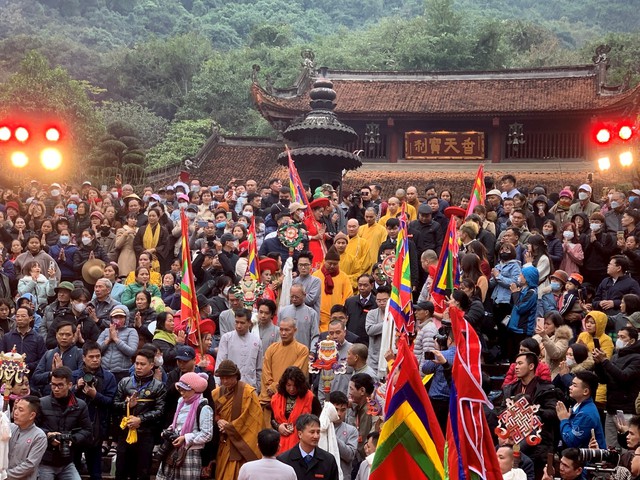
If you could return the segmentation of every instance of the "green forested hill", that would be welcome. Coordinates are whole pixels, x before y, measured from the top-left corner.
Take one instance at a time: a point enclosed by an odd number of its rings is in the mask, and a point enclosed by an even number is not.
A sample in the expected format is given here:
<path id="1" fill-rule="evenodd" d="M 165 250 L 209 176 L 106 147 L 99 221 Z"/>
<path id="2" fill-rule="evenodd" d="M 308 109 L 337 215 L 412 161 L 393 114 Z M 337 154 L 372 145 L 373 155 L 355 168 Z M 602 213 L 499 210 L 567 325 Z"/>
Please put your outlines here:
<path id="1" fill-rule="evenodd" d="M 73 79 L 82 81 L 105 129 L 116 116 L 131 126 L 143 146 L 152 147 L 146 161 L 154 165 L 166 163 L 180 151 L 180 139 L 187 132 L 197 131 L 206 136 L 207 122 L 213 120 L 227 133 L 272 135 L 272 131 L 251 105 L 248 93 L 252 64 L 260 64 L 262 81 L 268 75 L 276 86 L 290 86 L 299 71 L 301 49 L 313 49 L 317 64 L 342 69 L 399 70 L 446 70 L 493 69 L 589 63 L 595 47 L 603 42 L 612 45 L 610 81 L 620 81 L 629 71 L 635 83 L 640 75 L 640 9 L 629 0 L 419 0 L 0 0 L 0 97 L 19 103 L 19 80 L 8 83 L 29 51 L 37 51 L 54 67 L 62 67 Z M 32 58 L 29 68 L 21 68 L 23 76 L 47 63 Z M 154 146 L 161 138 L 174 143 Z M 190 149 L 198 142 L 191 138 Z"/>

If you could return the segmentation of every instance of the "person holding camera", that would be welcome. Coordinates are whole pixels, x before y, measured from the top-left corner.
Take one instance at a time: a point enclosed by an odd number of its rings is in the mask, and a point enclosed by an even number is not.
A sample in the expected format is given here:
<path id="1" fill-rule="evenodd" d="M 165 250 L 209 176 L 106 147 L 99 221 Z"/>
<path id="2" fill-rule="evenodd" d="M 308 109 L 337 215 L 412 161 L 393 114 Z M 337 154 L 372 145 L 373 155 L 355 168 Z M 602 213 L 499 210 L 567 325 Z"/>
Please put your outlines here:
<path id="1" fill-rule="evenodd" d="M 87 404 L 72 393 L 73 381 L 72 371 L 67 367 L 63 366 L 55 369 L 51 372 L 50 381 L 51 395 L 43 397 L 40 402 L 42 414 L 38 420 L 38 425 L 46 434 L 48 441 L 48 446 L 38 469 L 39 480 L 80 480 L 80 476 L 73 462 L 75 450 L 91 440 L 92 427 Z"/>
<path id="2" fill-rule="evenodd" d="M 562 480 L 576 480 L 584 478 L 583 475 L 584 461 L 581 457 L 579 449 L 575 448 L 568 448 L 563 450 L 561 456 L 559 464 L 559 478 Z M 555 475 L 547 470 L 545 465 L 542 480 L 554 480 Z"/>
<path id="3" fill-rule="evenodd" d="M 428 393 L 442 431 L 446 431 L 447 422 L 449 411 L 449 404 L 450 390 L 449 383 L 445 374 L 445 364 L 453 365 L 456 351 L 451 324 L 443 320 L 443 324 L 438 331 L 438 334 L 434 336 L 439 355 L 436 355 L 435 351 L 426 351 L 424 357 L 426 358 L 422 364 L 422 372 L 426 374 L 433 374 Z"/>
<path id="4" fill-rule="evenodd" d="M 162 460 L 156 476 L 158 480 L 178 479 L 185 480 L 199 480 L 201 475 L 201 451 L 204 447 L 213 437 L 213 411 L 203 393 L 208 387 L 208 374 L 200 374 L 193 372 L 189 372 L 182 375 L 175 386 L 181 397 L 179 401 L 171 425 L 162 432 L 163 443 L 158 451 L 157 456 Z"/>
<path id="5" fill-rule="evenodd" d="M 83 365 L 73 372 L 74 391 L 77 397 L 83 400 L 87 403 L 89 414 L 92 424 L 92 441 L 76 451 L 74 461 L 78 470 L 81 463 L 81 455 L 84 451 L 88 472 L 91 480 L 100 480 L 102 476 L 102 453 L 101 449 L 102 441 L 106 439 L 108 435 L 109 421 L 111 405 L 115 396 L 117 385 L 115 377 L 112 373 L 101 366 L 102 357 L 99 343 L 88 341 L 83 346 Z"/>

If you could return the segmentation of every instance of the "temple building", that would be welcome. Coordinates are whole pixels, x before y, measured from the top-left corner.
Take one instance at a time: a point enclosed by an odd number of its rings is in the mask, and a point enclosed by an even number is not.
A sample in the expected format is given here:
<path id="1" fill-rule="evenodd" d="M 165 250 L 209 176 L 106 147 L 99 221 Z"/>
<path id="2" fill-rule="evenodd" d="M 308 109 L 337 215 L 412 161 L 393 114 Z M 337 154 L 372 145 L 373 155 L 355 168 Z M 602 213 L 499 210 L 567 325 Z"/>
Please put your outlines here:
<path id="1" fill-rule="evenodd" d="M 215 132 L 190 163 L 193 173 L 215 184 L 233 177 L 240 179 L 252 178 L 264 182 L 273 177 L 286 178 L 285 143 L 291 148 L 297 163 L 307 161 L 323 147 L 341 150 L 343 181 L 351 187 L 374 180 L 385 182 L 392 188 L 407 185 L 406 181 L 426 183 L 440 172 L 459 171 L 454 181 L 466 186 L 481 161 L 488 171 L 497 173 L 524 172 L 533 178 L 546 172 L 551 175 L 550 182 L 583 182 L 588 172 L 596 171 L 594 131 L 603 122 L 637 118 L 639 112 L 640 85 L 630 89 L 628 81 L 616 86 L 607 85 L 606 74 L 609 63 L 606 47 L 599 47 L 591 65 L 488 71 L 445 72 L 355 71 L 330 70 L 323 76 L 314 64 L 312 52 L 303 52 L 302 71 L 291 88 L 275 88 L 268 80 L 260 82 L 258 68 L 254 67 L 251 95 L 257 109 L 277 132 L 277 139 L 241 137 L 224 137 Z M 329 163 L 318 160 L 315 165 L 322 167 L 302 181 L 341 183 L 339 164 L 331 164 L 331 174 L 321 172 Z M 618 182 L 622 176 L 619 169 L 602 175 L 603 186 Z M 333 137 L 322 140 L 322 129 L 312 127 L 333 122 Z"/>

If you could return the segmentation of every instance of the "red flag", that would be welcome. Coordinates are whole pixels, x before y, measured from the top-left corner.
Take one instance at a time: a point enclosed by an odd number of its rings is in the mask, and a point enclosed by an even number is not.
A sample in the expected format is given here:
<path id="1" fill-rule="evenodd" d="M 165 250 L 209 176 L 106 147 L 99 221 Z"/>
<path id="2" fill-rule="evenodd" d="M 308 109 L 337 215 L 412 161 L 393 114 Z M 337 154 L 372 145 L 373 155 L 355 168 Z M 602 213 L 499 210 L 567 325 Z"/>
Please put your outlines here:
<path id="1" fill-rule="evenodd" d="M 486 189 L 484 182 L 484 165 L 481 163 L 478 168 L 471 194 L 469 200 L 469 202 L 465 217 L 473 213 L 473 209 L 478 205 L 485 205 Z"/>

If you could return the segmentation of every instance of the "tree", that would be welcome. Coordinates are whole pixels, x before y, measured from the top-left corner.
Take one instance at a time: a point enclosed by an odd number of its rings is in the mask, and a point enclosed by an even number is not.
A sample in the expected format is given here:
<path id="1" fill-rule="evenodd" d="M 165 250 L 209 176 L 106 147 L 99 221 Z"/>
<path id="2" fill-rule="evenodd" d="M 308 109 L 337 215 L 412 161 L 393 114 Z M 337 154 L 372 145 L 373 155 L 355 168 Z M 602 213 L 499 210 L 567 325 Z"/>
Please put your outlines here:
<path id="1" fill-rule="evenodd" d="M 64 125 L 71 147 L 72 165 L 87 154 L 97 139 L 104 131 L 104 127 L 96 113 L 93 104 L 89 98 L 92 89 L 91 85 L 72 79 L 62 67 L 51 68 L 44 56 L 36 52 L 29 52 L 20 65 L 18 71 L 0 86 L 0 115 L 5 116 L 18 112 L 43 116 L 47 115 L 57 119 Z"/>
<path id="2" fill-rule="evenodd" d="M 141 146 L 145 149 L 149 149 L 161 142 L 163 140 L 168 128 L 169 122 L 164 118 L 157 115 L 146 107 L 132 102 L 107 102 L 98 109 L 99 114 L 103 120 L 104 125 L 109 125 L 119 121 L 123 121 L 131 127 L 134 136 L 139 139 Z"/>
<path id="3" fill-rule="evenodd" d="M 148 153 L 146 158 L 145 169 L 147 171 L 178 163 L 187 158 L 195 155 L 212 133 L 212 124 L 211 120 L 184 120 L 172 122 L 166 135 L 164 141 L 152 148 Z"/>
<path id="4" fill-rule="evenodd" d="M 121 121 L 116 121 L 107 125 L 107 134 L 100 141 L 90 156 L 90 164 L 89 175 L 96 180 L 96 184 L 109 184 L 110 180 L 117 174 L 122 174 L 124 182 L 135 184 L 141 184 L 144 174 L 144 168 L 145 152 L 135 134 L 134 128 L 128 123 Z"/>

